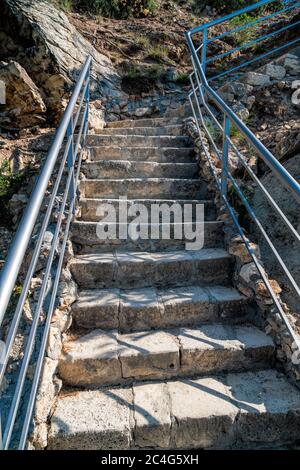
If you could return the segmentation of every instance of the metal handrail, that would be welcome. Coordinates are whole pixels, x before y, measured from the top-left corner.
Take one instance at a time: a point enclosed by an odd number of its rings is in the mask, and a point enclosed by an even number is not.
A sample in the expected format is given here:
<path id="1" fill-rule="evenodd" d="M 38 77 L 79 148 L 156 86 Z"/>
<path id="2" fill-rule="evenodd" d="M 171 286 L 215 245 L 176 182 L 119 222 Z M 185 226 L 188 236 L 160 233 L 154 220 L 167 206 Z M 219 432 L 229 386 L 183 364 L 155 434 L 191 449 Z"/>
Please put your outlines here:
<path id="1" fill-rule="evenodd" d="M 204 24 L 187 32 L 186 36 L 191 55 L 193 69 L 190 78 L 192 88 L 189 94 L 189 98 L 193 114 L 202 146 L 221 195 L 221 200 L 228 210 L 238 231 L 241 236 L 270 295 L 296 347 L 300 350 L 300 339 L 288 318 L 284 310 L 279 297 L 275 294 L 260 260 L 256 256 L 246 237 L 228 197 L 228 184 L 231 184 L 241 200 L 251 218 L 267 243 L 296 295 L 300 298 L 300 288 L 270 238 L 266 229 L 256 215 L 235 179 L 231 174 L 228 167 L 229 150 L 232 149 L 249 175 L 261 190 L 263 195 L 280 218 L 296 241 L 300 244 L 300 236 L 279 206 L 249 166 L 244 156 L 230 137 L 232 124 L 239 130 L 249 147 L 265 162 L 276 177 L 291 194 L 294 198 L 296 203 L 300 203 L 300 185 L 246 125 L 224 101 L 219 94 L 210 86 L 205 69 L 207 63 L 206 56 L 208 40 L 208 29 L 213 26 L 227 21 L 241 14 L 252 11 L 262 6 L 272 3 L 272 0 L 266 0 L 237 11 L 209 23 Z M 222 147 L 220 148 L 205 121 L 204 112 L 207 115 L 218 131 L 222 133 Z M 221 163 L 221 176 L 219 177 L 210 155 L 210 151 L 214 152 Z M 215 104 L 216 111 L 224 118 L 222 125 L 207 102 L 208 99 Z M 199 46 L 194 44 L 193 35 L 203 32 L 203 43 Z M 211 145 L 210 150 L 208 150 L 203 139 L 202 128 L 207 136 Z M 285 45 L 273 50 L 281 50 Z M 288 10 L 293 9 L 290 4 Z M 283 2 L 287 5 L 292 2 Z M 296 2 L 293 7 L 299 6 Z M 300 40 L 299 36 L 296 41 Z"/>
<path id="2" fill-rule="evenodd" d="M 272 0 L 263 0 L 254 4 L 233 12 L 225 16 L 221 17 L 190 30 L 188 34 L 192 36 L 201 33 L 202 35 L 202 54 L 201 59 L 202 67 L 205 73 L 207 64 L 254 45 L 262 42 L 274 36 L 297 27 L 300 23 L 300 21 L 290 22 L 281 27 L 277 27 L 276 21 L 268 27 L 275 26 L 275 30 L 270 32 L 231 49 L 227 50 L 223 53 L 218 55 L 214 55 L 207 59 L 207 47 L 213 42 L 226 36 L 234 34 L 247 28 L 252 27 L 272 18 L 284 15 L 283 18 L 288 13 L 300 13 L 300 2 L 297 0 L 281 0 L 282 6 L 271 13 L 265 14 L 246 23 L 217 35 L 209 37 L 210 31 L 216 26 L 220 24 L 226 24 L 235 18 L 245 14 L 252 13 L 257 10 L 279 2 Z M 283 49 L 291 46 L 299 42 L 300 38 L 298 37 L 277 47 L 273 47 L 270 51 L 265 52 L 235 66 L 233 66 L 227 70 L 220 72 L 213 76 L 207 76 L 207 81 L 212 81 L 236 71 Z"/>
<path id="3" fill-rule="evenodd" d="M 34 249 L 14 314 L 10 323 L 8 333 L 5 340 L 5 354 L 4 359 L 0 365 L 0 388 L 3 381 L 22 315 L 43 242 L 45 233 L 50 222 L 54 204 L 61 190 L 62 198 L 56 222 L 55 231 L 42 281 L 30 331 L 25 347 L 24 354 L 5 425 L 1 423 L 3 435 L 0 431 L 0 449 L 9 449 L 16 423 L 17 414 L 20 410 L 28 368 L 32 357 L 42 310 L 47 310 L 42 339 L 38 349 L 38 357 L 21 428 L 20 437 L 15 439 L 20 450 L 25 448 L 44 360 L 51 320 L 54 309 L 70 226 L 74 213 L 76 201 L 76 192 L 85 139 L 88 129 L 91 57 L 87 57 L 48 153 L 47 157 L 17 231 L 0 276 L 0 327 L 6 314 L 33 234 L 50 181 L 55 180 L 41 227 L 38 233 Z M 45 302 L 48 295 L 47 288 L 54 262 L 56 262 L 54 282 L 50 291 L 51 295 L 49 305 Z M 59 257 L 56 261 L 56 253 L 60 243 Z M 53 172 L 58 164 L 57 175 Z"/>

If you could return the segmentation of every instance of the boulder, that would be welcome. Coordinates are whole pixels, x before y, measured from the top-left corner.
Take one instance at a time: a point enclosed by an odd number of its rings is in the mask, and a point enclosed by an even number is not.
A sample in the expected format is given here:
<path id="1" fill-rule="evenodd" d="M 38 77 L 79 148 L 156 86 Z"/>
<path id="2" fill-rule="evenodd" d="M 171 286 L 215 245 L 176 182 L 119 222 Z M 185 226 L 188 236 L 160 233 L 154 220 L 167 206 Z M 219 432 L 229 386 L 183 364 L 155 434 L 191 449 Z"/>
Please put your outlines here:
<path id="1" fill-rule="evenodd" d="M 284 57 L 284 67 L 289 75 L 293 75 L 297 77 L 299 76 L 300 72 L 300 48 L 297 48 L 294 54 L 290 53 L 286 54 Z"/>
<path id="2" fill-rule="evenodd" d="M 246 83 L 253 86 L 265 86 L 269 84 L 270 84 L 271 81 L 269 76 L 265 74 L 253 72 L 247 72 L 244 77 Z"/>
<path id="3" fill-rule="evenodd" d="M 25 69 L 16 62 L 12 61 L 8 62 L 0 62 L 0 79 L 4 84 L 4 90 L 5 104 L 0 105 L 0 124 L 15 128 L 20 128 L 29 127 L 40 124 L 45 118 L 45 114 L 46 108 L 43 100 L 37 87 L 28 75 Z"/>
<path id="4" fill-rule="evenodd" d="M 89 112 L 89 127 L 92 133 L 98 133 L 103 129 L 105 124 L 105 120 L 104 118 L 105 112 L 100 100 L 94 100 L 96 101 L 90 103 Z"/>
<path id="5" fill-rule="evenodd" d="M 39 88 L 52 118 L 57 121 L 60 117 L 68 99 L 70 91 L 87 56 L 91 54 L 93 61 L 91 80 L 91 97 L 97 99 L 103 96 L 117 97 L 121 95 L 120 88 L 120 78 L 108 58 L 98 52 L 71 24 L 65 14 L 54 7 L 50 2 L 43 0 L 34 2 L 27 0 L 0 0 L 0 30 L 10 37 L 13 43 L 23 45 L 23 50 L 17 56 L 17 61 L 23 66 Z"/>
<path id="6" fill-rule="evenodd" d="M 260 72 L 268 76 L 273 79 L 281 80 L 285 77 L 286 73 L 286 68 L 280 65 L 276 65 L 271 63 L 268 64 L 260 69 Z"/>

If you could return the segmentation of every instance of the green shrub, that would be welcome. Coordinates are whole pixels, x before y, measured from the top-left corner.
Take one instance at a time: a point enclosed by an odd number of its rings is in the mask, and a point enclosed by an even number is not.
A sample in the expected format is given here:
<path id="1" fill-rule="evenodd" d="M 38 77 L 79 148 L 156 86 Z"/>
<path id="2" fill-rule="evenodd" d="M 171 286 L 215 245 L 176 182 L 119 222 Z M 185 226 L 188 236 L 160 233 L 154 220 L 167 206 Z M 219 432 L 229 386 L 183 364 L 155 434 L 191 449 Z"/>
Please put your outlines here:
<path id="1" fill-rule="evenodd" d="M 14 173 L 11 171 L 8 160 L 4 160 L 0 165 L 0 219 L 2 224 L 4 225 L 10 221 L 10 216 L 8 207 L 8 203 L 11 198 L 13 194 L 17 192 L 22 184 L 25 180 L 27 176 L 27 172 L 26 170 L 22 172 Z"/>
<path id="2" fill-rule="evenodd" d="M 175 78 L 175 82 L 180 85 L 188 85 L 190 84 L 189 73 L 184 72 L 180 72 L 176 74 Z"/>
<path id="3" fill-rule="evenodd" d="M 233 34 L 238 45 L 243 45 L 256 39 L 260 35 L 259 30 L 259 25 L 251 25 L 240 30 Z M 243 14 L 238 16 L 231 19 L 230 24 L 233 29 L 246 25 L 255 19 L 255 17 L 248 14 Z"/>
<path id="4" fill-rule="evenodd" d="M 149 48 L 147 52 L 148 53 L 148 57 L 154 60 L 161 61 L 167 61 L 168 59 L 168 54 L 169 52 L 167 47 L 162 45 L 157 45 Z"/>
<path id="5" fill-rule="evenodd" d="M 226 2 L 221 2 L 218 0 L 207 0 L 204 4 L 216 9 L 220 13 L 230 13 L 236 10 L 238 10 L 257 3 L 257 0 L 229 0 Z M 253 14 L 256 15 L 263 10 L 267 9 L 268 10 L 277 10 L 283 7 L 283 2 L 279 0 L 259 9 L 253 10 Z M 204 6 L 202 0 L 194 0 L 194 9 L 196 12 L 201 10 Z"/>
<path id="6" fill-rule="evenodd" d="M 143 17 L 147 16 L 153 12 L 157 8 L 156 0 L 73 0 L 73 4 L 75 8 L 95 14 L 99 14 L 108 17 L 117 18 L 119 19 L 131 17 Z"/>

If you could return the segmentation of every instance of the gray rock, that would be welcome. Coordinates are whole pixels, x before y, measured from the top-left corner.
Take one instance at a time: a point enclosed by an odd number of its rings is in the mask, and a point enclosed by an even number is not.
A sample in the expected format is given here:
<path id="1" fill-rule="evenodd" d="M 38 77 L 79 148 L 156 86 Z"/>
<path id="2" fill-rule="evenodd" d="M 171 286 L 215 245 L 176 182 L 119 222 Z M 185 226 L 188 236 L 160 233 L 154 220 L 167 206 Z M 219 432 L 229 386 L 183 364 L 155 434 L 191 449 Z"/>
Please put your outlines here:
<path id="1" fill-rule="evenodd" d="M 44 122 L 46 107 L 39 91 L 36 85 L 21 65 L 14 61 L 7 62 L 0 62 L 0 79 L 5 85 L 5 103 L 4 110 L 0 114 L 0 123 L 9 127 L 17 128 L 32 127 L 30 126 L 40 125 Z"/>
<path id="2" fill-rule="evenodd" d="M 270 63 L 260 69 L 260 72 L 268 76 L 273 79 L 281 80 L 285 77 L 286 73 L 286 68 L 280 65 L 277 65 Z"/>
<path id="3" fill-rule="evenodd" d="M 299 56 L 292 54 L 287 54 L 285 57 L 284 62 L 284 66 L 288 74 L 296 76 L 298 76 L 300 72 L 300 60 Z"/>
<path id="4" fill-rule="evenodd" d="M 244 77 L 246 83 L 250 85 L 257 86 L 265 86 L 271 83 L 271 81 L 269 75 L 264 74 L 255 72 L 247 72 Z"/>
<path id="5" fill-rule="evenodd" d="M 121 96 L 119 86 L 120 80 L 109 59 L 101 54 L 85 39 L 81 36 L 62 11 L 55 8 L 52 3 L 45 1 L 32 2 L 27 0 L 0 0 L 1 18 L 0 23 L 1 29 L 17 43 L 24 43 L 31 53 L 27 55 L 25 51 L 18 55 L 18 60 L 43 93 L 44 100 L 54 119 L 58 120 L 63 110 L 71 88 L 87 56 L 91 55 L 93 60 L 91 95 L 96 98 L 105 95 L 112 96 L 113 91 Z"/>

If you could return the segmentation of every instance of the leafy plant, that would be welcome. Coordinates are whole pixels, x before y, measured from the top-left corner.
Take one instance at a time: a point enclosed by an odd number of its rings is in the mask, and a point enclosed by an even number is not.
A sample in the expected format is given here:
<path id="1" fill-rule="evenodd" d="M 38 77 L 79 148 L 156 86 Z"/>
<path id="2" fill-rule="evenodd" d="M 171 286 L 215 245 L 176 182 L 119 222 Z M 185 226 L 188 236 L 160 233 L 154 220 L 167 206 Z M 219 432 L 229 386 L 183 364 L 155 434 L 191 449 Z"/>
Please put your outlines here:
<path id="1" fill-rule="evenodd" d="M 73 7 L 73 5 L 72 0 L 60 0 L 60 5 L 63 10 L 67 12 L 68 12 L 72 11 Z"/>
<path id="2" fill-rule="evenodd" d="M 257 0 L 229 0 L 226 2 L 221 2 L 218 0 L 207 0 L 204 5 L 201 0 L 194 0 L 194 11 L 199 12 L 206 5 L 211 7 L 215 9 L 220 13 L 230 13 L 236 10 L 238 10 L 253 4 L 257 3 Z M 259 9 L 253 10 L 254 15 L 260 14 L 267 9 L 271 11 L 277 11 L 283 7 L 283 1 L 278 0 L 273 2 L 269 5 L 262 7 Z"/>
<path id="3" fill-rule="evenodd" d="M 163 61 L 168 61 L 168 50 L 166 46 L 160 45 L 156 45 L 158 46 L 153 46 L 148 49 L 148 57 L 154 60 Z"/>
<path id="4" fill-rule="evenodd" d="M 136 42 L 138 46 L 142 49 L 147 50 L 151 47 L 150 44 L 149 39 L 145 36 L 140 36 L 136 38 Z"/>
<path id="5" fill-rule="evenodd" d="M 119 19 L 133 17 L 144 17 L 154 12 L 157 6 L 156 0 L 76 0 L 76 8 L 96 14 L 99 14 L 108 17 L 117 18 Z"/>
<path id="6" fill-rule="evenodd" d="M 6 224 L 10 222 L 10 216 L 8 207 L 8 203 L 14 193 L 16 193 L 26 178 L 27 176 L 27 171 L 13 173 L 10 168 L 8 160 L 4 160 L 0 165 L 0 215 L 1 223 Z"/>
<path id="7" fill-rule="evenodd" d="M 176 74 L 175 78 L 175 82 L 180 85 L 189 85 L 190 83 L 189 77 L 189 73 L 184 72 L 180 72 Z"/>
<path id="8" fill-rule="evenodd" d="M 237 28 L 241 26 L 245 26 L 244 28 L 239 31 L 233 34 L 238 45 L 243 45 L 256 39 L 259 35 L 259 29 L 258 25 L 246 26 L 249 23 L 255 20 L 256 17 L 249 15 L 245 13 L 234 18 L 230 20 L 230 24 L 232 28 Z"/>

